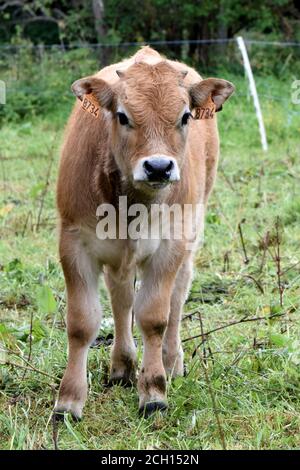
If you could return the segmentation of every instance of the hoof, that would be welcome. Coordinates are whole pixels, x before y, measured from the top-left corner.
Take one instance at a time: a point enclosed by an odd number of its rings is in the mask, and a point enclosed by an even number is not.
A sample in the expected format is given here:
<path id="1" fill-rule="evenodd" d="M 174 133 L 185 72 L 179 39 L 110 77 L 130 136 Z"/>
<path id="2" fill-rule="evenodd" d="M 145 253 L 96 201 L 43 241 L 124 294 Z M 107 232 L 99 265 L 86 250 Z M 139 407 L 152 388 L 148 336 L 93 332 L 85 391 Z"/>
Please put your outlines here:
<path id="1" fill-rule="evenodd" d="M 167 408 L 167 404 L 161 401 L 156 401 L 152 402 L 149 402 L 139 409 L 139 415 L 142 417 L 147 418 L 151 415 L 157 411 L 161 411 L 162 412 L 166 410 Z"/>
<path id="2" fill-rule="evenodd" d="M 117 378 L 110 378 L 107 384 L 107 387 L 112 387 L 115 385 L 120 385 L 125 388 L 131 388 L 135 386 L 136 381 L 131 379 L 129 379 L 126 377 L 121 377 Z"/>
<path id="3" fill-rule="evenodd" d="M 58 405 L 54 408 L 53 413 L 55 421 L 59 422 L 60 421 L 64 421 L 65 414 L 69 414 L 75 422 L 77 422 L 81 421 L 82 417 L 82 410 L 80 407 L 76 406 L 70 406 Z"/>
<path id="4" fill-rule="evenodd" d="M 78 422 L 81 421 L 82 417 L 70 411 L 56 410 L 54 410 L 53 414 L 56 422 L 64 422 L 65 415 L 68 414 L 71 416 L 74 422 Z"/>

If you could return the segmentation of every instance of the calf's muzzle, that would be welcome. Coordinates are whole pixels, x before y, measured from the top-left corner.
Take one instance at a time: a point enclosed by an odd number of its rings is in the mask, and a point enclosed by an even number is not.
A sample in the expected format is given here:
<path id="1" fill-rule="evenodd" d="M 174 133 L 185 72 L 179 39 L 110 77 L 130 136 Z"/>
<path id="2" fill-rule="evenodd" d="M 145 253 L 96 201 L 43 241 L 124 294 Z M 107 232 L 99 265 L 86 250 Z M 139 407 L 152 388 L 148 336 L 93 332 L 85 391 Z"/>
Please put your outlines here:
<path id="1" fill-rule="evenodd" d="M 170 179 L 172 170 L 174 166 L 174 161 L 163 158 L 155 158 L 144 161 L 143 167 L 148 178 L 148 181 L 152 181 L 156 182 L 167 181 Z"/>
<path id="2" fill-rule="evenodd" d="M 179 169 L 176 160 L 172 157 L 160 155 L 156 155 L 143 158 L 137 163 L 135 169 L 133 173 L 133 177 L 134 181 L 139 182 L 143 182 L 148 183 L 151 185 L 161 184 L 164 185 L 175 181 L 179 181 L 180 179 Z"/>

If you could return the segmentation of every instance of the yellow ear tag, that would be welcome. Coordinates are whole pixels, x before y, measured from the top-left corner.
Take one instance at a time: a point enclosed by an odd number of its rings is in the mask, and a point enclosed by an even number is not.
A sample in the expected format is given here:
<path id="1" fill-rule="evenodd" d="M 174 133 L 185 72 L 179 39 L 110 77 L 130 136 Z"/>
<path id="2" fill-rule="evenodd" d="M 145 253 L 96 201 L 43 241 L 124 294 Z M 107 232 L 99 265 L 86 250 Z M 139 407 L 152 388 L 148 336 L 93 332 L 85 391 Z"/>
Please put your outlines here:
<path id="1" fill-rule="evenodd" d="M 212 100 L 211 96 L 210 95 L 208 99 L 206 102 L 203 106 L 195 108 L 195 112 L 194 119 L 198 120 L 207 119 L 211 119 L 213 118 L 215 113 L 216 107 L 215 103 Z"/>
<path id="2" fill-rule="evenodd" d="M 96 118 L 99 116 L 99 112 L 100 108 L 99 104 L 92 94 L 86 94 L 88 95 L 84 95 L 81 104 L 82 109 L 88 112 L 95 118 Z"/>

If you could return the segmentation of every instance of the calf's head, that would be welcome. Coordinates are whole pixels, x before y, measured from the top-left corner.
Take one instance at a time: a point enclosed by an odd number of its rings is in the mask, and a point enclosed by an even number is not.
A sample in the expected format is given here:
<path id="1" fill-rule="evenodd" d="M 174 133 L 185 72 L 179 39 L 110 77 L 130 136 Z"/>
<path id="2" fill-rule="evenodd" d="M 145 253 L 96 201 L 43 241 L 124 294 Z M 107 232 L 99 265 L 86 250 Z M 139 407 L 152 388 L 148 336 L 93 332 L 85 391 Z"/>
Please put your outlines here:
<path id="1" fill-rule="evenodd" d="M 185 86 L 184 80 L 187 73 L 176 70 L 166 62 L 162 61 L 154 65 L 150 65 L 142 62 L 134 64 L 124 72 L 116 71 L 119 78 L 115 84 L 111 85 L 95 76 L 83 78 L 73 83 L 72 88 L 75 95 L 81 100 L 85 94 L 92 94 L 102 108 L 110 111 L 112 125 L 111 144 L 111 149 L 117 164 L 124 178 L 129 180 L 137 187 L 147 190 L 158 190 L 175 181 L 179 181 L 181 169 L 184 163 L 187 138 L 193 109 L 204 105 L 210 99 L 214 102 L 216 111 L 220 110 L 224 101 L 231 95 L 234 89 L 233 85 L 226 80 L 211 78 L 200 81 L 190 87 Z"/>

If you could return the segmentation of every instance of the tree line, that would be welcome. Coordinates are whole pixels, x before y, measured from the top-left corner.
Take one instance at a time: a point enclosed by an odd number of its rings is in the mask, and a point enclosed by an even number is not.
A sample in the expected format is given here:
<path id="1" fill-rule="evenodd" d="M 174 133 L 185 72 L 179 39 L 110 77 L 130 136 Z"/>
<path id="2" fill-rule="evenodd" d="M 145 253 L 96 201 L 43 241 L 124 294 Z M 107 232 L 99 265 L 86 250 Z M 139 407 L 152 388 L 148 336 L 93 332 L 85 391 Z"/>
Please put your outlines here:
<path id="1" fill-rule="evenodd" d="M 189 40 L 208 39 L 227 39 L 241 33 L 251 38 L 286 41 L 300 41 L 300 5 L 298 1 L 284 0 L 218 0 L 214 1 L 208 0 L 60 0 L 0 0 L 0 43 L 9 44 L 16 35 L 37 44 L 59 44 L 66 45 L 82 43 L 101 43 L 117 45 L 124 42 Z M 176 55 L 180 55 L 181 49 L 185 47 L 187 56 L 205 64 L 211 59 L 210 54 L 214 54 L 214 50 L 203 44 L 191 43 L 187 46 L 177 46 Z"/>

